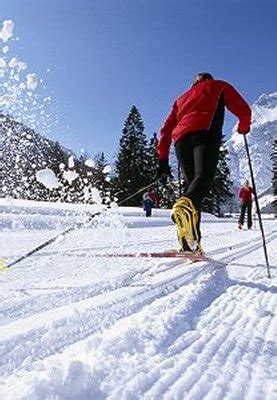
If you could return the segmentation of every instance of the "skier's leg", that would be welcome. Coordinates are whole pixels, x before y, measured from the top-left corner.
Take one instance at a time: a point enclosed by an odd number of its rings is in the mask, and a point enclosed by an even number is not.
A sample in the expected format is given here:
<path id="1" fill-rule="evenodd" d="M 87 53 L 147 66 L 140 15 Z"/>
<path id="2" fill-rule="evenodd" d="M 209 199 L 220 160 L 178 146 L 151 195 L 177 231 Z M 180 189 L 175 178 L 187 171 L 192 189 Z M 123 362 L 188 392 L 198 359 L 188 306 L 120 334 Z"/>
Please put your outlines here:
<path id="1" fill-rule="evenodd" d="M 200 243 L 201 234 L 200 227 L 201 207 L 203 199 L 210 189 L 218 161 L 220 144 L 221 132 L 202 131 L 189 134 L 176 145 L 176 153 L 180 164 L 186 178 L 187 186 L 184 196 L 179 199 L 174 206 L 173 211 L 173 216 L 176 214 L 181 218 L 183 214 L 183 219 L 180 223 L 179 229 L 183 224 L 183 234 L 191 247 L 192 245 L 195 249 L 195 241 L 198 245 L 199 251 L 202 251 Z"/>
<path id="2" fill-rule="evenodd" d="M 182 171 L 183 176 L 185 181 L 185 188 L 187 188 L 193 179 L 194 175 L 194 167 L 193 152 L 191 144 L 191 135 L 187 135 L 175 144 L 175 149 L 177 158 Z M 180 202 L 183 197 L 181 197 L 174 205 L 172 212 L 172 218 L 176 225 L 177 229 L 177 234 L 179 243 L 182 251 L 192 251 L 187 241 L 186 229 L 185 227 L 188 222 L 182 206 Z"/>
<path id="3" fill-rule="evenodd" d="M 186 197 L 192 200 L 194 206 L 198 213 L 198 217 L 196 223 L 198 240 L 200 244 L 201 236 L 200 224 L 201 212 L 202 201 L 209 191 L 214 177 L 219 156 L 219 152 L 221 137 L 221 133 L 219 132 L 202 131 L 191 134 L 191 153 L 193 156 L 193 161 L 194 171 L 193 178 L 190 182 L 185 193 Z"/>
<path id="4" fill-rule="evenodd" d="M 186 191 L 185 195 L 191 199 L 197 210 L 201 210 L 203 200 L 209 191 L 212 184 L 219 156 L 220 141 L 221 135 L 218 133 L 204 131 L 193 134 L 192 141 L 194 164 L 194 177 Z"/>
<path id="5" fill-rule="evenodd" d="M 239 221 L 239 225 L 243 226 L 244 225 L 244 221 L 246 209 L 246 203 L 243 203 L 241 206 L 241 211 Z"/>
<path id="6" fill-rule="evenodd" d="M 193 151 L 191 141 L 191 135 L 189 134 L 184 137 L 184 138 L 180 140 L 175 144 L 175 148 L 176 156 L 178 160 L 182 173 L 183 177 L 185 181 L 185 192 L 194 178 L 194 166 Z"/>
<path id="7" fill-rule="evenodd" d="M 248 229 L 251 229 L 252 227 L 252 204 L 251 200 L 248 204 L 247 202 L 247 218 L 248 216 L 247 221 Z"/>

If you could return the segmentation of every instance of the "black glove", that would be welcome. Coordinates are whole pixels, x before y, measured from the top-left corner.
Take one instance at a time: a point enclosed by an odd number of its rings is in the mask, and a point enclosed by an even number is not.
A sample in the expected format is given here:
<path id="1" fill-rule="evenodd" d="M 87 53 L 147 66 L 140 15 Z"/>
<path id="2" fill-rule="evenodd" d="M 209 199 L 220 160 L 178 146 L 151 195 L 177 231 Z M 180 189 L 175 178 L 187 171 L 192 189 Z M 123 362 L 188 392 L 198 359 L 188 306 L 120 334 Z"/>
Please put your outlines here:
<path id="1" fill-rule="evenodd" d="M 158 170 L 157 172 L 157 176 L 159 179 L 160 177 L 163 184 L 166 183 L 168 177 L 171 178 L 173 177 L 171 173 L 171 171 L 168 160 L 159 160 Z"/>

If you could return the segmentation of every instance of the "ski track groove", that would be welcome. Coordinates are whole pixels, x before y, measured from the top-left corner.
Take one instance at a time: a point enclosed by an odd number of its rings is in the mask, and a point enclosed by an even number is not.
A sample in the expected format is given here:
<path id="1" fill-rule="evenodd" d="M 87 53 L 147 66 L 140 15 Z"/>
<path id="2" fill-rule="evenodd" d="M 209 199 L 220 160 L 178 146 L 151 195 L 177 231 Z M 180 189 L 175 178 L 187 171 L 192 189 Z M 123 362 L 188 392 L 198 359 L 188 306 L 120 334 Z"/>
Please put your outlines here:
<path id="1" fill-rule="evenodd" d="M 262 284 L 255 286 L 255 280 L 266 272 L 256 268 L 247 272 L 243 280 L 228 280 L 227 286 L 209 302 L 206 301 L 190 325 L 190 331 L 181 324 L 176 333 L 171 332 L 170 339 L 165 341 L 168 355 L 167 359 L 157 363 L 157 367 L 149 369 L 145 377 L 145 366 L 139 365 L 136 369 L 136 377 L 128 374 L 119 378 L 125 382 L 115 393 L 111 393 L 110 399 L 139 399 L 142 394 L 145 400 L 161 399 L 170 400 L 216 400 L 220 399 L 229 400 L 272 400 L 277 397 L 277 390 L 273 385 L 273 375 L 277 380 L 277 372 L 274 368 L 274 356 L 276 352 L 272 338 L 274 334 L 274 319 L 267 318 L 276 308 L 276 303 L 270 295 L 270 289 L 264 290 Z M 22 289 L 27 297 L 26 301 L 10 308 L 5 308 L 3 312 L 12 317 L 8 324 L 13 328 L 19 318 L 35 318 L 37 313 L 41 319 L 41 325 L 15 336 L 16 340 L 8 339 L 0 340 L 0 376 L 5 377 L 22 369 L 31 369 L 34 362 L 60 353 L 66 348 L 100 331 L 110 329 L 119 321 L 128 324 L 128 317 L 151 307 L 157 299 L 165 300 L 177 290 L 181 290 L 204 273 L 224 267 L 207 262 L 184 265 L 184 260 L 160 261 L 149 259 L 145 263 L 151 262 L 143 268 L 132 273 L 128 271 L 111 283 L 107 282 L 76 287 L 67 287 L 67 293 L 59 293 L 64 287 Z M 243 242 L 211 251 L 209 255 L 214 256 L 228 251 L 226 256 L 219 260 L 225 267 L 242 258 L 261 249 L 261 238 L 256 237 Z M 100 248 L 95 248 L 80 254 L 80 249 L 68 251 L 41 252 L 39 256 L 52 257 L 56 254 L 62 254 L 67 256 L 84 257 Z M 75 307 L 72 313 L 63 317 L 54 318 L 48 326 L 44 319 L 44 314 L 58 312 L 70 305 Z M 33 296 L 29 295 L 28 290 L 58 290 L 52 296 Z M 277 237 L 276 230 L 267 235 L 267 245 Z M 78 308 L 81 303 L 99 299 L 97 304 Z M 143 388 L 137 378 L 140 373 L 144 375 Z M 257 315 L 247 312 L 257 306 Z M 271 389 L 263 384 L 271 379 Z M 263 316 L 259 314 L 259 305 L 264 312 Z M 47 307 L 44 303 L 46 297 L 48 301 Z M 154 277 L 159 277 L 156 283 Z M 25 311 L 21 309 L 24 303 Z M 16 359 L 12 358 L 14 352 Z M 43 345 L 40 351 L 41 341 Z"/>
<path id="2" fill-rule="evenodd" d="M 110 328 L 115 322 L 132 314 L 137 312 L 145 306 L 151 304 L 152 302 L 173 292 L 177 289 L 191 282 L 191 274 L 195 278 L 205 270 L 209 271 L 210 265 L 200 267 L 189 275 L 187 271 L 167 280 L 145 288 L 137 287 L 129 288 L 129 292 L 127 296 L 122 296 L 118 301 L 108 302 L 104 307 L 103 303 L 98 307 L 89 307 L 85 312 L 73 311 L 78 315 L 74 318 L 72 314 L 70 321 L 68 316 L 64 316 L 51 322 L 51 326 L 55 329 L 54 343 L 47 343 L 47 347 L 50 351 L 44 349 L 40 352 L 41 342 L 50 330 L 45 327 L 44 314 L 40 316 L 42 320 L 40 327 L 28 331 L 27 334 L 19 334 L 14 337 L 7 340 L 1 340 L 0 355 L 1 362 L 0 369 L 0 376 L 5 376 L 13 372 L 21 366 L 28 357 L 28 362 L 32 362 L 43 359 L 63 350 L 64 348 L 93 334 L 98 330 Z M 82 317 L 87 321 L 91 321 L 82 329 L 80 329 Z M 71 329 L 64 334 L 62 331 L 64 326 L 68 328 L 68 324 Z M 30 355 L 28 349 L 31 343 L 34 355 Z M 16 360 L 10 358 L 14 352 L 16 355 Z M 121 304 L 120 309 L 116 308 Z M 9 327 L 12 323 L 3 328 Z M 129 293 L 131 289 L 134 293 Z M 74 303 L 75 307 L 79 303 Z M 108 307 L 109 313 L 106 312 Z M 17 342 L 19 344 L 17 350 Z"/>
<path id="3" fill-rule="evenodd" d="M 175 260 L 168 263 L 164 267 L 164 263 L 159 263 L 160 265 L 155 266 L 151 265 L 149 266 L 141 272 L 141 271 L 135 273 L 130 277 L 128 279 L 127 286 L 130 286 L 132 281 L 136 288 L 141 283 L 144 287 L 146 283 L 140 280 L 136 281 L 135 277 L 140 277 L 143 279 L 160 274 L 168 272 L 169 264 L 172 269 L 172 267 L 183 268 L 183 261 L 177 262 L 179 261 Z M 100 291 L 88 295 L 87 292 L 83 298 L 83 293 L 80 300 L 73 299 L 73 303 L 71 298 L 69 303 L 65 303 L 65 304 L 75 304 L 86 299 L 90 299 L 93 297 L 98 296 L 102 294 L 108 294 L 117 290 L 122 289 L 126 286 L 126 282 L 123 278 L 122 284 L 115 288 L 114 287 L 108 291 L 102 287 Z M 155 291 L 160 288 L 161 291 L 165 286 L 172 285 L 171 291 L 169 290 L 165 295 L 176 289 L 176 280 L 180 279 L 178 277 L 167 281 L 161 284 L 159 283 L 153 286 L 150 282 L 146 284 L 147 288 L 140 295 L 146 292 L 151 291 Z M 181 274 L 184 279 L 183 283 L 184 285 L 191 281 L 197 275 L 202 273 L 207 267 L 208 262 L 200 262 L 197 269 L 197 272 L 192 270 L 192 271 L 188 270 L 185 274 Z M 256 244 L 247 248 L 239 251 L 239 255 L 243 257 L 256 249 Z M 74 343 L 79 340 L 81 340 L 92 333 L 89 329 L 84 336 L 84 334 L 80 334 L 78 338 L 75 337 L 70 343 Z M 46 333 L 45 331 L 42 335 L 38 335 L 34 334 L 36 340 L 40 341 L 40 338 Z M 37 310 L 33 310 L 33 314 L 28 315 L 34 315 L 39 312 L 39 313 L 43 310 L 39 310 L 35 309 Z M 235 254 L 230 255 L 230 258 L 236 257 L 238 256 L 238 252 L 234 252 Z M 54 349 L 54 352 L 58 350 L 60 352 L 63 348 L 62 344 L 58 349 Z M 51 355 L 53 352 L 52 350 L 51 353 L 42 355 L 42 359 L 43 357 Z M 28 335 L 24 336 L 24 340 L 28 343 Z M 152 302 L 158 297 L 156 295 L 152 296 Z M 125 317 L 130 314 L 123 313 L 123 314 L 120 318 Z M 159 271 L 159 266 L 162 265 L 161 271 Z M 145 306 L 144 302 L 142 302 L 141 307 Z M 20 363 L 15 367 L 16 368 L 20 367 Z M 113 323 L 118 319 L 114 318 Z M 153 273 L 153 268 L 157 270 Z M 25 358 L 23 356 L 22 361 L 23 362 Z M 41 355 L 37 358 L 41 359 Z M 273 240 L 275 236 L 270 239 Z M 116 306 L 117 302 L 113 305 Z M 203 266 L 200 264 L 206 264 Z M 134 310 L 130 311 L 134 313 Z M 148 274 L 150 270 L 150 275 Z M 34 338 L 32 338 L 32 343 Z M 7 354 L 9 352 L 4 352 Z M 22 315 L 18 315 L 19 317 Z M 79 290 L 79 288 L 76 289 Z"/>
<path id="4" fill-rule="evenodd" d="M 255 379 L 254 374 L 251 370 L 251 365 L 255 364 L 260 357 L 268 372 L 272 361 L 271 356 L 266 357 L 261 353 L 266 344 L 259 343 L 259 339 L 252 335 L 252 330 L 257 327 L 257 320 L 249 317 L 242 312 L 238 312 L 237 308 L 241 301 L 251 306 L 257 295 L 255 289 L 251 293 L 245 288 L 230 287 L 216 299 L 208 309 L 203 312 L 209 317 L 204 320 L 201 315 L 198 330 L 205 330 L 205 326 L 213 331 L 209 336 L 201 335 L 194 340 L 178 355 L 178 359 L 183 358 L 183 352 L 188 353 L 185 361 L 181 360 L 178 366 L 174 365 L 173 372 L 162 379 L 163 382 L 157 381 L 146 395 L 146 399 L 156 398 L 173 399 L 187 399 L 195 400 L 200 399 L 211 400 L 223 398 L 225 394 L 220 383 L 221 377 L 216 378 L 216 374 L 210 370 L 219 371 L 224 377 L 229 376 L 228 385 L 231 394 L 226 399 L 233 399 L 244 398 L 253 383 L 255 388 Z M 215 332 L 217 325 L 211 327 L 214 317 L 223 311 L 225 315 L 223 321 L 226 327 L 224 332 L 219 334 Z M 273 321 L 267 318 L 261 318 L 258 323 L 262 333 L 260 337 L 264 337 Z M 236 298 L 236 304 L 228 310 L 224 307 L 232 299 Z M 266 293 L 261 293 L 259 301 L 267 304 Z M 239 330 L 250 333 L 245 337 L 237 338 Z M 214 303 L 222 302 L 221 308 L 215 314 Z M 238 365 L 237 371 L 230 373 L 230 366 L 234 364 Z M 256 398 L 262 400 L 266 397 L 264 391 Z M 194 361 L 193 371 L 189 371 L 190 364 Z M 260 367 L 256 367 L 257 371 L 261 371 Z M 213 313 L 208 313 L 210 308 Z M 225 297 L 223 303 L 221 297 Z M 245 387 L 245 382 L 249 383 Z"/>
<path id="5" fill-rule="evenodd" d="M 123 277 L 115 281 L 111 284 L 107 283 L 99 284 L 99 289 L 95 284 L 76 287 L 67 287 L 67 292 L 65 295 L 64 291 L 65 287 L 49 287 L 39 288 L 35 287 L 28 289 L 9 289 L 15 291 L 20 291 L 28 296 L 25 300 L 16 306 L 13 306 L 9 308 L 0 306 L 0 313 L 5 316 L 5 314 L 15 318 L 0 321 L 0 327 L 5 324 L 13 322 L 19 318 L 26 318 L 38 313 L 44 312 L 49 310 L 53 310 L 62 306 L 76 303 L 83 300 L 92 298 L 105 293 L 106 294 L 128 286 L 143 286 L 151 285 L 151 281 L 147 283 L 146 279 L 161 273 L 167 272 L 169 270 L 183 269 L 185 265 L 186 267 L 192 266 L 192 263 L 185 264 L 183 260 L 174 260 L 164 263 L 157 261 L 153 267 L 154 259 L 150 259 L 146 261 L 149 265 L 141 270 L 130 274 L 130 272 L 126 272 L 127 277 Z M 31 291 L 42 291 L 56 290 L 59 292 L 54 294 L 41 295 L 32 297 L 28 292 Z M 191 269 L 187 273 L 194 273 Z M 38 308 L 38 304 L 42 305 Z M 62 290 L 62 295 L 59 294 Z M 47 297 L 47 303 L 45 300 Z"/>
<path id="6" fill-rule="evenodd" d="M 200 353 L 202 349 L 206 344 L 205 339 L 201 338 L 201 342 L 199 342 L 199 334 L 196 335 L 194 331 L 192 331 L 192 335 L 196 336 L 194 340 L 192 340 L 186 348 L 190 347 L 197 344 L 197 348 L 188 358 L 185 362 L 185 367 L 188 368 L 191 362 L 195 362 L 197 358 L 197 354 L 195 353 Z M 181 360 L 180 363 L 181 367 L 179 367 L 180 371 L 180 375 L 183 371 L 183 357 L 182 350 L 178 346 L 177 350 L 173 351 L 171 355 L 172 358 L 176 357 Z M 173 376 L 170 375 L 164 384 L 167 389 L 171 382 L 175 382 L 177 376 L 176 371 L 176 366 L 174 366 Z M 152 392 L 150 389 L 151 394 L 147 395 L 145 398 L 149 399 L 154 398 L 160 398 L 161 390 L 156 391 Z M 160 365 L 156 371 L 152 371 L 151 374 L 157 374 L 160 369 L 163 368 L 163 364 L 168 364 L 170 361 L 167 359 L 164 363 Z M 169 357 L 170 355 L 170 350 L 174 345 L 169 346 Z M 128 386 L 128 383 L 133 382 L 128 380 L 128 381 L 124 383 Z M 158 382 L 155 383 L 159 386 L 164 386 Z M 137 389 L 140 390 L 140 393 L 145 393 L 141 391 L 141 387 Z M 178 340 L 178 336 L 175 340 Z M 179 354 L 176 356 L 176 352 Z M 212 340 L 213 335 L 211 335 Z M 123 393 L 118 393 L 121 395 Z M 216 347 L 215 349 L 214 351 L 216 351 Z M 184 334 L 187 335 L 187 333 Z M 191 335 L 191 330 L 190 333 Z"/>

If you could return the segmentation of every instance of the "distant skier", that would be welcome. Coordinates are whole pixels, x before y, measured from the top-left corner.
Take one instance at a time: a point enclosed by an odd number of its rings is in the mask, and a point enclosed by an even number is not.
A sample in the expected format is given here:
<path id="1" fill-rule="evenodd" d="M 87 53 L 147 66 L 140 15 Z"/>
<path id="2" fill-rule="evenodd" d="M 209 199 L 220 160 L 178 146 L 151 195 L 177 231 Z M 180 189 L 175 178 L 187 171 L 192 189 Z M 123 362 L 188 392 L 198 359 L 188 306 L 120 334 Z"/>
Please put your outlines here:
<path id="1" fill-rule="evenodd" d="M 146 217 L 150 217 L 152 214 L 152 209 L 154 206 L 154 202 L 152 197 L 151 196 L 151 191 L 149 191 L 143 194 L 143 208 L 146 213 Z"/>
<path id="2" fill-rule="evenodd" d="M 241 231 L 242 227 L 243 229 L 245 214 L 247 210 L 247 225 L 248 229 L 252 229 L 252 199 L 253 189 L 250 185 L 249 181 L 247 179 L 244 184 L 241 188 L 239 192 L 239 197 L 241 205 L 241 212 L 238 224 L 238 227 Z"/>
<path id="3" fill-rule="evenodd" d="M 172 141 L 174 143 L 177 157 L 186 181 L 186 189 L 181 198 L 177 200 L 173 207 L 172 218 L 177 227 L 178 238 L 182 251 L 190 251 L 202 253 L 200 223 L 202 202 L 211 187 L 217 165 L 222 135 L 222 128 L 224 120 L 224 106 L 239 118 L 238 132 L 245 135 L 250 131 L 251 117 L 251 111 L 248 105 L 238 92 L 227 82 L 213 79 L 212 75 L 208 73 L 198 73 L 191 88 L 174 102 L 173 107 L 162 128 L 158 145 L 159 168 L 158 176 L 170 175 L 169 158 L 169 149 Z"/>

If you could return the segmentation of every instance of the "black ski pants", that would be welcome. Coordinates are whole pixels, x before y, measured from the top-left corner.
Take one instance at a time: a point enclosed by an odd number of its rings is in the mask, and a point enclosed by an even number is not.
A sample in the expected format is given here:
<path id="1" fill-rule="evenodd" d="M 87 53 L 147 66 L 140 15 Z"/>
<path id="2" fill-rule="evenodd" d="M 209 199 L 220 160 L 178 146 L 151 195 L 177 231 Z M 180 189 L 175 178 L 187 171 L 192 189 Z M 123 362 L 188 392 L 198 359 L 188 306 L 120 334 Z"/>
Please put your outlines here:
<path id="1" fill-rule="evenodd" d="M 202 130 L 188 133 L 175 144 L 176 155 L 183 174 L 185 179 L 185 189 L 183 195 L 191 199 L 195 207 L 199 213 L 199 225 L 198 223 L 199 236 L 201 236 L 200 231 L 201 208 L 203 200 L 208 193 L 211 187 L 215 173 L 218 161 L 222 135 L 221 131 Z"/>
<path id="2" fill-rule="evenodd" d="M 241 212 L 239 220 L 239 222 L 242 226 L 244 224 L 245 214 L 247 210 L 247 226 L 249 230 L 252 226 L 252 201 L 251 201 L 249 202 L 242 203 L 241 208 Z"/>

